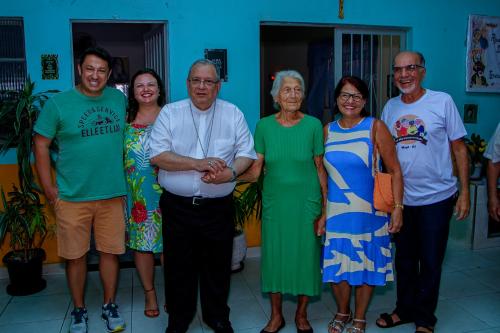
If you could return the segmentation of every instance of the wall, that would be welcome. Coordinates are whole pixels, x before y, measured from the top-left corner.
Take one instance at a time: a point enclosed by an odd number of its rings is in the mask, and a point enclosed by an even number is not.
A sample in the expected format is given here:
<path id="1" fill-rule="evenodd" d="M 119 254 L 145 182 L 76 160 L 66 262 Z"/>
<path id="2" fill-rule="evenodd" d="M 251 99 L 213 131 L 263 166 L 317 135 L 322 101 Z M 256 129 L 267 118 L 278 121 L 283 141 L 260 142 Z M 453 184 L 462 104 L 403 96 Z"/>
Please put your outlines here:
<path id="1" fill-rule="evenodd" d="M 468 14 L 500 16 L 500 1 L 482 0 L 450 0 L 446 1 L 424 0 L 417 2 L 390 0 L 345 0 L 345 20 L 338 19 L 338 1 L 326 0 L 311 0 L 306 2 L 297 0 L 256 0 L 249 2 L 239 0 L 207 2 L 199 0 L 184 1 L 126 0 L 93 1 L 89 0 L 27 0 L 21 1 L 3 0 L 0 16 L 24 17 L 28 70 L 40 90 L 51 89 L 67 89 L 72 86 L 71 73 L 72 65 L 70 19 L 115 20 L 158 20 L 167 22 L 170 95 L 173 101 L 186 97 L 185 80 L 187 69 L 194 59 L 202 57 L 204 48 L 227 48 L 229 81 L 223 84 L 221 97 L 236 103 L 245 113 L 250 127 L 254 129 L 260 113 L 260 22 L 276 22 L 389 26 L 409 28 L 408 47 L 424 53 L 427 59 L 427 75 L 425 87 L 450 93 L 461 111 L 464 103 L 475 103 L 479 105 L 478 123 L 465 126 L 470 133 L 475 132 L 490 138 L 500 118 L 500 94 L 465 93 L 465 45 Z M 40 54 L 54 53 L 59 55 L 60 79 L 56 81 L 41 81 Z M 0 158 L 0 163 L 9 164 L 8 159 Z"/>

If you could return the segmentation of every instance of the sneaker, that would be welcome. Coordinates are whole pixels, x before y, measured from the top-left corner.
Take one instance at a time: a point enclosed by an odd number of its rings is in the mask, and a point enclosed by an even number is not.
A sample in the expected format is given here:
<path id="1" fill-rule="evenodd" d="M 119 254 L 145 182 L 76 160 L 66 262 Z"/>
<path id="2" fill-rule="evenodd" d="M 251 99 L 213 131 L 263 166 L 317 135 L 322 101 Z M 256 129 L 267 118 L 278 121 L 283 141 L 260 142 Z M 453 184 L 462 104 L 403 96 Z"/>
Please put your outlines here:
<path id="1" fill-rule="evenodd" d="M 71 313 L 71 321 L 69 331 L 69 333 L 87 333 L 87 326 L 88 316 L 87 309 L 85 308 L 74 308 L 74 309 Z"/>
<path id="2" fill-rule="evenodd" d="M 121 316 L 118 310 L 118 306 L 114 303 L 109 303 L 102 306 L 102 313 L 101 318 L 105 321 L 107 330 L 109 332 L 119 332 L 125 330 L 125 321 Z"/>

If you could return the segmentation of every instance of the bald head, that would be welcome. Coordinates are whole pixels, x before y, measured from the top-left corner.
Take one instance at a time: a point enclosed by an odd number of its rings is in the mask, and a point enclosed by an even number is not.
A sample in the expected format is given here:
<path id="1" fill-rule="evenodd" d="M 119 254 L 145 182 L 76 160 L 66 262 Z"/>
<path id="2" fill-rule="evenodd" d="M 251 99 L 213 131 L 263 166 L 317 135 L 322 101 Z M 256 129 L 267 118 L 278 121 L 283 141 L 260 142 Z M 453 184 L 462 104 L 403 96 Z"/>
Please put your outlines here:
<path id="1" fill-rule="evenodd" d="M 424 67 L 425 67 L 425 59 L 422 53 L 421 53 L 417 51 L 402 51 L 398 53 L 397 53 L 393 60 L 393 67 L 396 63 L 398 58 L 408 56 L 415 57 L 417 60 L 418 58 L 418 64 Z"/>

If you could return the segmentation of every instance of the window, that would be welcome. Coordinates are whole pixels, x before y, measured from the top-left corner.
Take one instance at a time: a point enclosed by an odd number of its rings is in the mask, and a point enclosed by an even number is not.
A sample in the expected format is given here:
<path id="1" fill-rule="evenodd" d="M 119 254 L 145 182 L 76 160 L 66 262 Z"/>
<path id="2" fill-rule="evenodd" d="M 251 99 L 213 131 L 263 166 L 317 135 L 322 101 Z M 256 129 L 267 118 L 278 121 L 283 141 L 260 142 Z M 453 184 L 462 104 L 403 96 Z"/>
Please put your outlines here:
<path id="1" fill-rule="evenodd" d="M 21 18 L 0 18 L 0 40 L 2 41 L 0 44 L 0 101 L 8 97 L 6 92 L 11 91 L 18 91 L 22 90 L 27 75 L 26 70 L 26 64 L 24 40 L 24 35 L 23 22 Z"/>
<path id="2" fill-rule="evenodd" d="M 400 51 L 406 49 L 406 32 L 402 30 L 375 29 L 337 28 L 335 31 L 335 83 L 344 75 L 352 75 L 360 77 L 367 83 L 370 93 L 370 97 L 366 105 L 367 110 L 374 116 L 379 117 L 383 107 L 388 99 L 398 95 L 398 91 L 393 85 L 391 64 L 394 55 Z"/>

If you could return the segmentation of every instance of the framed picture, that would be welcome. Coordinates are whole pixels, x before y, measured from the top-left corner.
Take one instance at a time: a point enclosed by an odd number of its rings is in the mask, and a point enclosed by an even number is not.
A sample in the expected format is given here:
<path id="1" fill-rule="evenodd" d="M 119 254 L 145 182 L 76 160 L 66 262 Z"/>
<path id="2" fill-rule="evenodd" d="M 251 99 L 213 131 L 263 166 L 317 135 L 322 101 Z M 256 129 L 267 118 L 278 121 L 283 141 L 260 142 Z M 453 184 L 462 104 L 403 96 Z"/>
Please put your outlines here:
<path id="1" fill-rule="evenodd" d="M 477 119 L 478 105 L 476 104 L 464 104 L 464 123 L 477 123 Z"/>
<path id="2" fill-rule="evenodd" d="M 207 59 L 211 61 L 217 66 L 221 80 L 222 81 L 227 82 L 228 80 L 227 63 L 227 49 L 205 49 L 204 53 L 205 57 L 205 59 Z"/>
<path id="3" fill-rule="evenodd" d="M 500 57 L 496 57 L 500 50 L 500 17 L 473 15 L 469 15 L 467 38 L 466 71 L 466 91 L 471 92 L 485 92 L 500 93 Z"/>

